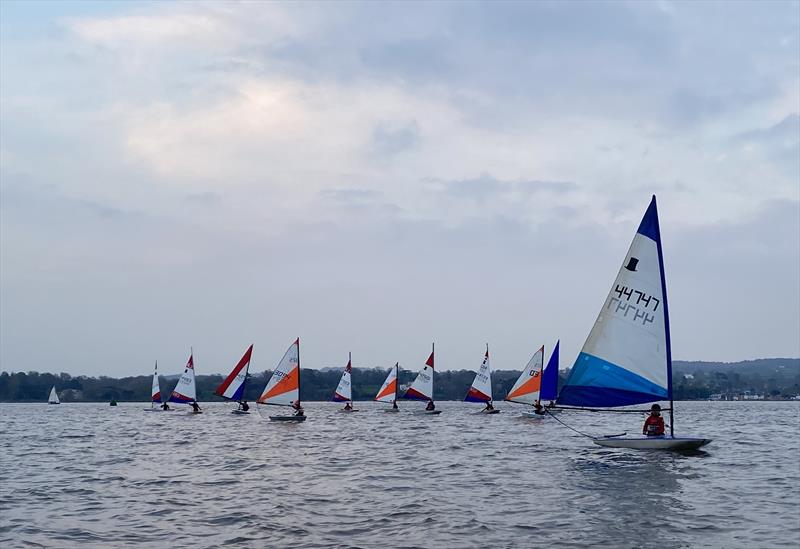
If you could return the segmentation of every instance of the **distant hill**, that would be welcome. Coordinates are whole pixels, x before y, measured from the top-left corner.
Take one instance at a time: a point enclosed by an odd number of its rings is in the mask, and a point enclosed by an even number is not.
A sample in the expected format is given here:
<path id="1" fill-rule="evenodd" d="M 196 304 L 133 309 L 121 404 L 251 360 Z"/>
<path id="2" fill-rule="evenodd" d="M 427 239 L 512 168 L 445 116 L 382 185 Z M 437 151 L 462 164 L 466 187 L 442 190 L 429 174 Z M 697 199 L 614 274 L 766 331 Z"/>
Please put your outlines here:
<path id="1" fill-rule="evenodd" d="M 675 361 L 673 381 L 676 399 L 705 399 L 714 394 L 728 395 L 755 394 L 771 398 L 786 398 L 800 394 L 800 358 L 752 359 L 733 363 L 715 362 Z M 55 385 L 63 402 L 101 402 L 113 399 L 121 401 L 149 401 L 151 377 L 147 375 L 120 378 L 79 376 L 73 377 L 66 373 L 55 374 L 32 372 L 2 373 L 0 375 L 0 402 L 45 402 L 51 386 Z M 303 369 L 301 399 L 314 401 L 330 399 L 339 379 L 341 368 L 326 368 L 321 370 Z M 456 370 L 436 373 L 436 400 L 462 400 L 476 372 L 470 370 Z M 353 368 L 353 392 L 355 400 L 372 400 L 387 374 L 387 368 Z M 521 372 L 514 370 L 499 370 L 492 373 L 493 394 L 496 400 L 503 399 Z M 199 375 L 197 379 L 199 402 L 221 400 L 212 393 L 223 379 L 222 375 Z M 251 373 L 246 392 L 247 400 L 254 401 L 265 385 L 271 371 Z M 166 397 L 174 386 L 177 376 L 160 376 L 162 394 Z M 400 385 L 410 384 L 417 371 L 400 370 Z M 567 378 L 568 369 L 560 372 L 560 384 Z"/>

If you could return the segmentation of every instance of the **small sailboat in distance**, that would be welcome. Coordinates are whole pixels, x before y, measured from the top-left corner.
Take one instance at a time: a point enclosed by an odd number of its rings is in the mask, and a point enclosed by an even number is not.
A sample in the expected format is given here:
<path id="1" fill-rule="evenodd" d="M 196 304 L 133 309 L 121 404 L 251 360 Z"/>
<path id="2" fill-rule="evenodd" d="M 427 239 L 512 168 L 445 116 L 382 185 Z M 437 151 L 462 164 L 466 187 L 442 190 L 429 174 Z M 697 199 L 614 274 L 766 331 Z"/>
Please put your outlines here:
<path id="1" fill-rule="evenodd" d="M 391 403 L 392 407 L 383 411 L 387 412 L 400 412 L 397 403 L 399 395 L 399 386 L 398 382 L 399 374 L 399 362 L 392 368 L 391 368 L 383 384 L 376 395 L 374 399 L 376 402 Z"/>
<path id="2" fill-rule="evenodd" d="M 671 339 L 662 247 L 655 194 L 634 237 L 609 294 L 557 400 L 557 404 L 591 408 L 610 408 L 668 400 L 670 416 L 669 434 L 663 433 L 656 436 L 639 436 L 613 435 L 592 438 L 596 444 L 607 447 L 639 449 L 692 450 L 708 444 L 712 440 L 704 438 L 674 436 Z"/>
<path id="3" fill-rule="evenodd" d="M 534 406 L 539 402 L 539 398 L 541 386 L 544 351 L 543 345 L 531 358 L 504 400 L 507 401 Z M 541 416 L 535 411 L 522 411 L 523 417 L 536 418 Z"/>
<path id="4" fill-rule="evenodd" d="M 484 403 L 486 407 L 478 413 L 491 414 L 495 414 L 501 412 L 493 407 L 492 400 L 491 372 L 489 358 L 488 343 L 487 345 L 484 360 L 475 376 L 464 400 L 467 402 L 473 402 Z"/>
<path id="5" fill-rule="evenodd" d="M 221 397 L 238 403 L 238 408 L 231 412 L 235 414 L 249 414 L 249 406 L 244 398 L 244 392 L 250 364 L 253 347 L 252 343 L 240 360 L 222 383 L 215 389 L 215 394 Z"/>
<path id="6" fill-rule="evenodd" d="M 169 402 L 184 404 L 189 404 L 192 408 L 191 413 L 202 413 L 196 399 L 196 388 L 195 371 L 193 361 L 193 351 L 191 351 L 190 356 L 186 365 L 184 371 L 170 395 Z"/>
<path id="7" fill-rule="evenodd" d="M 343 372 L 337 387 L 332 398 L 333 402 L 345 402 L 345 407 L 340 411 L 345 412 L 352 412 L 359 411 L 353 407 L 351 379 L 352 360 L 350 352 L 348 362 Z"/>
<path id="8" fill-rule="evenodd" d="M 427 401 L 428 403 L 424 410 L 416 411 L 413 413 L 418 414 L 439 415 L 441 411 L 435 409 L 435 404 L 433 400 L 434 362 L 434 348 L 432 343 L 432 351 L 422 370 L 418 374 L 414 381 L 404 394 L 404 398 L 409 399 Z"/>
<path id="9" fill-rule="evenodd" d="M 152 380 L 151 391 L 151 407 L 143 410 L 147 411 L 161 411 L 161 398 L 160 387 L 157 369 L 157 361 L 156 361 Z"/>
<path id="10" fill-rule="evenodd" d="M 48 404 L 52 405 L 56 405 L 60 404 L 60 401 L 54 384 L 51 390 L 49 396 L 48 400 Z"/>
<path id="11" fill-rule="evenodd" d="M 299 337 L 290 346 L 277 366 L 256 404 L 292 407 L 295 411 L 295 415 L 272 415 L 268 417 L 272 421 L 289 421 L 294 422 L 305 421 L 306 417 L 302 408 L 299 395 L 300 383 Z"/>

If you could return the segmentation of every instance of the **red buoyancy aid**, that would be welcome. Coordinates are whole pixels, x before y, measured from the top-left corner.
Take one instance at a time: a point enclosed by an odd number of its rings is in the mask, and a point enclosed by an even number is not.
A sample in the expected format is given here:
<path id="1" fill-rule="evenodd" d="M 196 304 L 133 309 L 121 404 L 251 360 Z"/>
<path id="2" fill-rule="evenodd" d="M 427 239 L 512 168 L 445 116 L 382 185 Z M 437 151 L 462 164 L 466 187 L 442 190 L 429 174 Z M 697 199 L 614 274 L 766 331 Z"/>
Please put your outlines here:
<path id="1" fill-rule="evenodd" d="M 663 418 L 660 416 L 651 416 L 653 415 L 647 417 L 644 426 L 644 434 L 648 436 L 659 436 L 664 435 L 665 431 L 665 426 Z"/>

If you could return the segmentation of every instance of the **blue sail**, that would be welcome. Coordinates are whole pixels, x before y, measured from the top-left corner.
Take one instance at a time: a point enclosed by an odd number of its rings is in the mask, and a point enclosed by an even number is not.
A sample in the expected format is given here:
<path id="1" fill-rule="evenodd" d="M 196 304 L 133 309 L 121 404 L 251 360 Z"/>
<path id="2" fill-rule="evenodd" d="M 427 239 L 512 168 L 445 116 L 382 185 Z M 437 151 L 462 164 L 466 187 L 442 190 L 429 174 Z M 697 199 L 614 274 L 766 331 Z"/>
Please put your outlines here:
<path id="1" fill-rule="evenodd" d="M 671 399 L 671 353 L 667 301 L 660 233 L 655 195 L 653 196 L 608 296 L 557 400 L 558 404 L 594 407 L 615 407 Z"/>
<path id="2" fill-rule="evenodd" d="M 560 339 L 556 344 L 542 375 L 540 394 L 541 401 L 555 401 L 558 393 L 558 377 L 559 355 L 559 351 Z"/>

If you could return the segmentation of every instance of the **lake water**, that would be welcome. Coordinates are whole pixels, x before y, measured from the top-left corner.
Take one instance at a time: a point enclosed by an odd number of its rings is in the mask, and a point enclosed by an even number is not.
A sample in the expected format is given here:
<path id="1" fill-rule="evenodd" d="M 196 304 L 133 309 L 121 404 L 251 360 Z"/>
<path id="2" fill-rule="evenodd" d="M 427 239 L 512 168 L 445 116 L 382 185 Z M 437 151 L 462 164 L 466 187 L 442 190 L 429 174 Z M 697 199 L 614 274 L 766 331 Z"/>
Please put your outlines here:
<path id="1" fill-rule="evenodd" d="M 713 443 L 694 455 L 603 449 L 553 421 L 521 420 L 514 405 L 500 405 L 504 412 L 495 416 L 474 415 L 480 405 L 441 402 L 441 416 L 384 413 L 376 403 L 356 403 L 362 412 L 342 415 L 334 403 L 306 403 L 307 421 L 301 424 L 275 424 L 258 415 L 234 416 L 225 404 L 205 404 L 203 414 L 143 412 L 143 404 L 122 403 L 116 408 L 98 404 L 0 404 L 0 543 L 1 547 L 221 547 L 360 547 L 491 548 L 548 546 L 569 547 L 798 547 L 800 543 L 800 402 L 690 402 L 677 404 L 676 432 L 713 437 Z M 562 413 L 561 419 L 593 435 L 641 430 L 643 414 Z M 403 402 L 404 411 L 423 407 L 419 403 Z"/>

